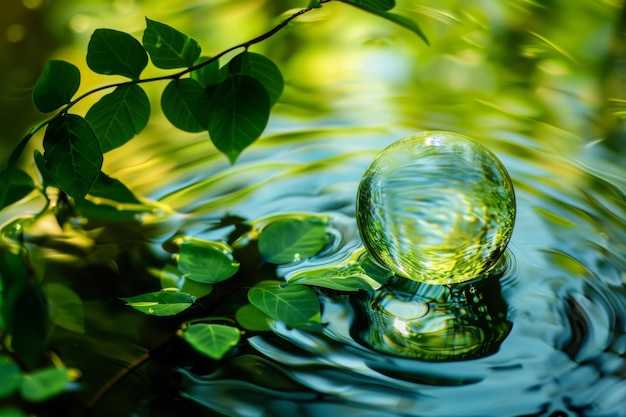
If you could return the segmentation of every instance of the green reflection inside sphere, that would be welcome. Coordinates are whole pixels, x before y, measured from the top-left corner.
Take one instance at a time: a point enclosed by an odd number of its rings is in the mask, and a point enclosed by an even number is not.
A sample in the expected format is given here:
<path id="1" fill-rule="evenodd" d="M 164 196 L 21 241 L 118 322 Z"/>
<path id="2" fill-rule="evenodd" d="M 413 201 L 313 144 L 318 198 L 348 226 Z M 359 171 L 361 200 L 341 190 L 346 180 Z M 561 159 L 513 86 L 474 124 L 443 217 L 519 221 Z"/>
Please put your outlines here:
<path id="1" fill-rule="evenodd" d="M 357 222 L 362 240 L 369 253 L 379 262 L 400 276 L 428 284 L 449 284 L 467 281 L 482 275 L 493 267 L 505 250 L 512 233 L 515 219 L 515 198 L 512 183 L 503 165 L 491 151 L 463 135 L 450 132 L 425 132 L 402 139 L 384 149 L 374 160 L 361 180 L 357 198 Z"/>

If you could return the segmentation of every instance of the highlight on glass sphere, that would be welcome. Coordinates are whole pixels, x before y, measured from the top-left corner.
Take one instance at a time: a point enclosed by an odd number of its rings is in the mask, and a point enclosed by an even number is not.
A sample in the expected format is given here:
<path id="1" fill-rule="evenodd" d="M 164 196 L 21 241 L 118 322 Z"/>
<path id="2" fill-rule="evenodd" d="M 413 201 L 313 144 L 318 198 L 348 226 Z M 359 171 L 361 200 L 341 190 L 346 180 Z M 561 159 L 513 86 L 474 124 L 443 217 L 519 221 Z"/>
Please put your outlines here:
<path id="1" fill-rule="evenodd" d="M 378 154 L 361 179 L 357 197 L 356 217 L 360 235 L 366 249 L 376 260 L 399 276 L 431 284 L 454 284 L 482 277 L 495 265 L 504 252 L 512 234 L 515 218 L 515 198 L 513 186 L 505 168 L 495 155 L 484 146 L 467 137 L 453 132 L 429 131 L 410 136 L 394 143 Z"/>

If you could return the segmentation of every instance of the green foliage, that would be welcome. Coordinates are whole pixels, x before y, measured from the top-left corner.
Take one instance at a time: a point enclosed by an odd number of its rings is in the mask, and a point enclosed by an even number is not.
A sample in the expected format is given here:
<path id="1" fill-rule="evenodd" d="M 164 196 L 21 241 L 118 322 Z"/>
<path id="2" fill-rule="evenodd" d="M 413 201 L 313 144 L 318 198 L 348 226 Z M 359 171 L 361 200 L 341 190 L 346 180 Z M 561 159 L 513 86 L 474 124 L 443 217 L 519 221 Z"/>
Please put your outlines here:
<path id="1" fill-rule="evenodd" d="M 89 123 L 83 118 L 76 115 L 70 114 L 59 118 L 50 124 L 46 130 L 43 143 L 46 168 L 57 186 L 65 193 L 75 198 L 80 199 L 84 198 L 90 190 L 100 175 L 103 159 L 99 141 Z"/>
<path id="2" fill-rule="evenodd" d="M 270 329 L 269 323 L 271 318 L 258 308 L 251 304 L 246 304 L 237 310 L 235 317 L 238 323 L 244 328 L 251 331 L 269 331 Z"/>
<path id="3" fill-rule="evenodd" d="M 428 45 L 429 42 L 426 36 L 416 22 L 408 18 L 388 11 L 394 7 L 395 7 L 395 0 L 338 0 L 340 1 L 352 5 L 404 27 L 417 35 Z"/>
<path id="4" fill-rule="evenodd" d="M 200 55 L 201 49 L 197 42 L 192 38 L 165 24 L 148 19 L 146 19 L 147 27 L 144 33 L 143 40 L 143 44 L 146 50 L 149 54 L 153 64 L 157 67 L 163 69 L 191 68 L 194 64 Z"/>
<path id="5" fill-rule="evenodd" d="M 189 294 L 183 292 L 167 290 L 162 290 L 164 291 L 148 293 L 126 298 L 120 298 L 129 306 L 145 314 L 157 316 L 172 316 L 180 313 L 192 306 L 196 298 Z"/>
<path id="6" fill-rule="evenodd" d="M 121 203 L 138 204 L 142 203 L 137 198 L 123 183 L 116 179 L 112 178 L 101 172 L 89 193 L 90 195 L 109 199 Z"/>
<path id="7" fill-rule="evenodd" d="M 270 109 L 270 100 L 268 92 L 259 81 L 247 75 L 233 74 L 217 85 L 212 95 L 209 107 L 210 119 L 207 127 L 214 145 L 234 163 L 242 151 L 259 137 L 265 128 L 269 119 Z"/>
<path id="8" fill-rule="evenodd" d="M 320 324 L 321 316 L 319 301 L 315 292 L 308 287 L 296 284 L 286 285 L 278 281 L 268 280 L 260 282 L 248 291 L 248 299 L 253 305 L 272 319 L 283 322 L 290 327 L 304 327 L 314 324 Z"/>
<path id="9" fill-rule="evenodd" d="M 271 263 L 280 264 L 289 263 L 305 259 L 315 255 L 327 244 L 326 225 L 322 220 L 314 217 L 310 217 L 302 219 L 283 219 L 270 224 L 262 230 L 258 243 L 260 252 L 264 259 Z"/>
<path id="10" fill-rule="evenodd" d="M 140 86 L 133 84 L 119 86 L 111 93 L 103 97 L 91 107 L 85 116 L 100 142 L 102 152 L 107 152 L 126 143 L 145 128 L 150 116 L 150 103 L 147 95 Z"/>
<path id="11" fill-rule="evenodd" d="M 69 377 L 66 369 L 50 368 L 45 368 L 23 376 L 20 387 L 21 396 L 26 400 L 32 402 L 41 402 L 56 396 L 61 393 L 69 382 Z"/>
<path id="12" fill-rule="evenodd" d="M 180 247 L 178 263 L 178 269 L 185 274 L 185 277 L 197 282 L 208 284 L 218 283 L 227 279 L 234 275 L 239 270 L 239 263 L 233 259 L 231 248 L 227 245 L 222 243 L 193 240 L 184 240 Z"/>
<path id="13" fill-rule="evenodd" d="M 17 409 L 11 408 L 2 408 L 4 409 L 0 409 L 0 417 L 27 417 L 27 415 L 21 411 Z"/>
<path id="14" fill-rule="evenodd" d="M 207 129 L 209 118 L 209 99 L 203 86 L 197 81 L 191 78 L 173 80 L 169 83 L 162 94 L 161 105 L 163 112 L 169 121 L 177 128 L 189 132 L 199 132 Z"/>
<path id="15" fill-rule="evenodd" d="M 237 328 L 230 326 L 218 324 L 208 324 L 196 323 L 188 326 L 183 335 L 184 340 L 192 346 L 197 351 L 215 360 L 222 359 L 224 355 L 238 343 L 240 339 L 240 333 Z"/>
<path id="16" fill-rule="evenodd" d="M 230 73 L 234 75 L 247 75 L 260 82 L 268 94 L 271 107 L 275 104 L 281 96 L 284 89 L 284 81 L 280 70 L 274 62 L 262 55 L 245 51 L 232 59 L 228 66 Z"/>
<path id="17" fill-rule="evenodd" d="M 7 194 L 4 203 L 0 204 L 0 210 L 5 207 L 10 205 L 20 200 L 34 190 L 35 186 L 30 176 L 26 172 L 16 169 L 11 172 L 6 171 L 0 172 L 0 189 L 7 187 Z"/>
<path id="18" fill-rule="evenodd" d="M 127 33 L 110 29 L 96 29 L 93 34 L 88 45 L 87 58 L 87 63 L 90 69 L 96 73 L 108 75 L 121 75 L 135 80 L 139 79 L 141 73 L 147 65 L 148 61 L 148 57 L 142 45 L 134 38 Z"/>
<path id="19" fill-rule="evenodd" d="M 68 104 L 78 89 L 80 84 L 80 71 L 75 65 L 61 60 L 50 60 L 45 65 L 43 71 L 34 88 L 32 95 L 33 103 L 36 109 L 43 113 L 51 112 L 64 105 Z"/>

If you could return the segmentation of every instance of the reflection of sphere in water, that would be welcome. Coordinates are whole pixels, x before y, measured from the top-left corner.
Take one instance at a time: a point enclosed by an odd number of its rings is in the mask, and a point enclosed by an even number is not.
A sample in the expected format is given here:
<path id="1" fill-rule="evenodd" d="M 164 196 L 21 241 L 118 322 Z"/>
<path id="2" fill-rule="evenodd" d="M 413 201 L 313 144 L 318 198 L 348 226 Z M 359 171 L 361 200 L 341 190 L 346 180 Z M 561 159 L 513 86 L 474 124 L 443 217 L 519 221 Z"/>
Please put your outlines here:
<path id="1" fill-rule="evenodd" d="M 453 287 L 420 283 L 397 277 L 384 288 L 379 291 L 369 293 L 358 305 L 358 311 L 364 314 L 364 318 L 356 321 L 355 336 L 363 343 L 380 352 L 397 356 L 409 357 L 427 361 L 441 361 L 474 359 L 490 355 L 498 351 L 501 344 L 511 330 L 512 324 L 507 318 L 507 306 L 500 293 L 499 276 L 489 274 L 486 278 L 479 282 L 461 284 Z"/>
<path id="2" fill-rule="evenodd" d="M 485 147 L 464 136 L 449 132 L 424 132 L 396 142 L 381 152 L 367 170 L 360 183 L 357 200 L 357 220 L 360 234 L 366 248 L 375 259 L 398 275 L 417 281 L 433 284 L 447 284 L 467 281 L 482 275 L 494 265 L 503 253 L 512 233 L 515 216 L 515 199 L 512 183 L 502 163 Z"/>

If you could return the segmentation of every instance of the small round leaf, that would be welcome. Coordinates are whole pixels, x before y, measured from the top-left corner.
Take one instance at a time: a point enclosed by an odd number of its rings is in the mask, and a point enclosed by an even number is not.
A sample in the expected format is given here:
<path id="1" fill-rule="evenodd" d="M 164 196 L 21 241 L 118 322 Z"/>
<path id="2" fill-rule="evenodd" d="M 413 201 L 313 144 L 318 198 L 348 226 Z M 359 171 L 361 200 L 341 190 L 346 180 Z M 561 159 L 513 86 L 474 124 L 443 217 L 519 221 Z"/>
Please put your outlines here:
<path id="1" fill-rule="evenodd" d="M 87 59 L 87 63 L 90 69 L 99 74 L 112 75 L 121 75 L 135 80 L 139 79 L 141 73 L 146 66 L 148 61 L 148 57 L 146 52 L 142 45 L 137 40 L 127 33 L 110 29 L 96 29 L 93 34 L 88 45 Z"/>
<path id="2" fill-rule="evenodd" d="M 259 81 L 267 90 L 270 101 L 271 107 L 279 100 L 284 88 L 284 80 L 278 66 L 268 58 L 259 54 L 248 52 L 243 52 L 232 59 L 229 64 L 229 71 L 233 74 L 247 75 Z"/>
<path id="3" fill-rule="evenodd" d="M 35 108 L 40 112 L 45 113 L 53 111 L 63 105 L 69 103 L 79 87 L 80 83 L 80 72 L 78 68 L 72 64 L 61 60 L 50 60 L 45 65 L 42 73 L 33 90 L 32 97 Z"/>
<path id="4" fill-rule="evenodd" d="M 326 228 L 326 224 L 318 218 L 309 218 L 301 219 L 291 218 L 276 221 L 268 225 L 262 230 L 258 240 L 258 244 L 259 250 L 264 259 L 271 263 L 278 264 L 284 264 L 302 260 L 310 257 L 318 253 L 327 243 Z"/>
<path id="5" fill-rule="evenodd" d="M 143 45 L 148 52 L 153 63 L 157 67 L 163 69 L 172 69 L 189 67 L 193 66 L 200 55 L 201 49 L 197 42 L 187 35 L 165 24 L 148 19 L 146 18 L 147 26 L 143 36 Z"/>
<path id="6" fill-rule="evenodd" d="M 20 388 L 20 393 L 25 400 L 33 402 L 41 402 L 56 396 L 61 393 L 69 381 L 68 372 L 64 369 L 48 368 L 36 371 L 28 375 L 24 375 Z"/>
<path id="7" fill-rule="evenodd" d="M 213 359 L 218 360 L 222 359 L 227 352 L 239 342 L 240 338 L 240 333 L 237 328 L 229 326 L 217 324 L 204 324 L 199 323 L 195 324 L 191 324 L 184 333 L 183 338 L 197 351 Z"/>
<path id="8" fill-rule="evenodd" d="M 194 79 L 186 78 L 171 81 L 164 90 L 161 100 L 161 104 L 164 114 L 173 125 L 182 130 L 190 132 L 199 132 L 207 129 L 209 117 L 209 99 L 202 85 Z"/>

